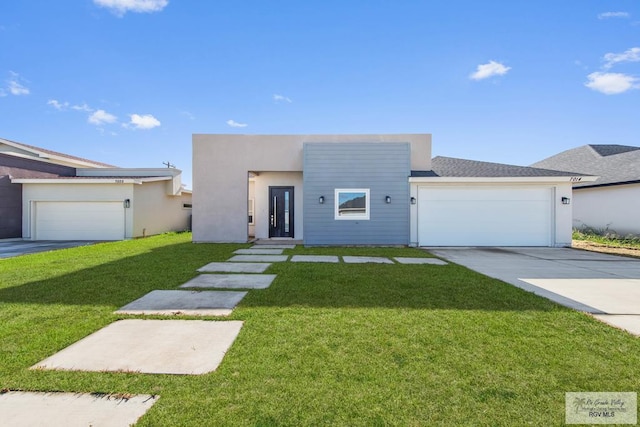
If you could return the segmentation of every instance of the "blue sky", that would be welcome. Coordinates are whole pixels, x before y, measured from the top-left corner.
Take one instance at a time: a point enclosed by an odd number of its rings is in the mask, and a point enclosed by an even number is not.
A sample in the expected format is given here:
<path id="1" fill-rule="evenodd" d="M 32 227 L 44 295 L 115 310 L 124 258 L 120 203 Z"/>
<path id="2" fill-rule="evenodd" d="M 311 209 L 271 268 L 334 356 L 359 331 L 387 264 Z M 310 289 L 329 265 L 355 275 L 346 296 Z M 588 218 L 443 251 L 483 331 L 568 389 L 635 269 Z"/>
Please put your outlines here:
<path id="1" fill-rule="evenodd" d="M 434 155 L 527 165 L 564 150 L 586 144 L 640 144 L 640 0 L 518 1 L 395 0 L 253 1 L 105 0 L 22 0 L 0 2 L 0 137 L 124 167 L 162 167 L 167 160 L 185 172 L 184 182 L 191 184 L 191 137 L 193 133 L 303 134 L 326 133 L 432 133 Z"/>

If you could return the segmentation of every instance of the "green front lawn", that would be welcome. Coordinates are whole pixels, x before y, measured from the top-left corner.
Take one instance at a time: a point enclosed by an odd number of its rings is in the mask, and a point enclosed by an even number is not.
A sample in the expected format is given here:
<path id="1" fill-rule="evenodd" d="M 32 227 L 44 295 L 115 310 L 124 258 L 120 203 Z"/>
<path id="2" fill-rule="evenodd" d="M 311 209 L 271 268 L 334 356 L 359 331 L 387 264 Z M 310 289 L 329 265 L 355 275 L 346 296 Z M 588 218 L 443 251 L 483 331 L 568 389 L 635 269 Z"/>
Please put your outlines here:
<path id="1" fill-rule="evenodd" d="M 227 260 L 235 249 L 249 245 L 192 244 L 186 232 L 0 260 L 0 389 L 20 390 L 158 394 L 160 399 L 138 424 L 143 426 L 284 425 L 408 426 L 435 425 L 560 425 L 564 423 L 565 391 L 638 391 L 640 366 L 640 340 L 588 317 L 459 266 L 275 263 L 267 272 L 279 275 L 269 289 L 251 291 L 229 319 L 245 321 L 242 331 L 216 372 L 201 376 L 33 371 L 28 367 L 121 317 L 111 312 L 154 289 L 174 289 L 197 274 L 196 269 L 209 262 Z M 401 248 L 299 248 L 285 253 L 426 257 L 424 250 Z"/>

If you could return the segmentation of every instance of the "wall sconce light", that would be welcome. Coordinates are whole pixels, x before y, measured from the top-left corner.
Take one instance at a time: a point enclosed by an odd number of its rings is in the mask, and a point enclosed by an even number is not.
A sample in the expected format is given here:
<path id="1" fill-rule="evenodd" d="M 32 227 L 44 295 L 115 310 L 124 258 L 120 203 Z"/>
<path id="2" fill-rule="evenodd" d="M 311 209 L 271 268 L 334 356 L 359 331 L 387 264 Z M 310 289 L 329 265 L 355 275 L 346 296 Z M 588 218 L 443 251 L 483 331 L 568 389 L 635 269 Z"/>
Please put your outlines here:
<path id="1" fill-rule="evenodd" d="M 130 199 L 125 199 L 123 203 L 125 209 L 126 208 L 130 208 L 131 203 Z"/>
<path id="2" fill-rule="evenodd" d="M 570 203 L 570 198 L 566 197 L 562 197 L 561 199 L 561 203 L 564 205 L 569 205 Z"/>
<path id="3" fill-rule="evenodd" d="M 319 205 L 320 204 L 324 204 L 325 200 L 324 196 L 320 196 L 318 200 Z"/>
<path id="4" fill-rule="evenodd" d="M 411 197 L 410 199 L 410 203 L 413 205 L 415 205 L 417 203 L 417 199 L 415 197 Z"/>
<path id="5" fill-rule="evenodd" d="M 386 196 L 385 198 L 385 202 L 388 204 L 391 203 L 391 198 L 390 196 Z"/>

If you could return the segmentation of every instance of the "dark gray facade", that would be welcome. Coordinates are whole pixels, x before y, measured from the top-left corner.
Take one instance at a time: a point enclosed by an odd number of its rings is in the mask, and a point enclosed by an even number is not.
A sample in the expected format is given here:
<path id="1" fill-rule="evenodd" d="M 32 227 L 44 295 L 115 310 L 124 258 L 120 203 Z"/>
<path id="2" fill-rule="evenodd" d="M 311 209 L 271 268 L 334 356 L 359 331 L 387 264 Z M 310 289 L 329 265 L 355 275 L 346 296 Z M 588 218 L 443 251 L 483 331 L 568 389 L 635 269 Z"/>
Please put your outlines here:
<path id="1" fill-rule="evenodd" d="M 11 184 L 11 178 L 33 178 L 67 176 L 74 176 L 76 172 L 75 168 L 32 160 L 3 154 L 0 154 L 0 239 L 9 238 L 18 238 L 22 237 L 22 184 Z"/>
<path id="2" fill-rule="evenodd" d="M 304 186 L 304 245 L 407 245 L 409 241 L 409 186 L 408 181 L 411 165 L 410 143 L 305 143 L 303 176 Z M 369 204 L 368 219 L 337 219 L 335 193 L 337 189 L 367 189 L 369 194 Z M 324 199 L 324 203 L 319 202 L 321 195 Z"/>

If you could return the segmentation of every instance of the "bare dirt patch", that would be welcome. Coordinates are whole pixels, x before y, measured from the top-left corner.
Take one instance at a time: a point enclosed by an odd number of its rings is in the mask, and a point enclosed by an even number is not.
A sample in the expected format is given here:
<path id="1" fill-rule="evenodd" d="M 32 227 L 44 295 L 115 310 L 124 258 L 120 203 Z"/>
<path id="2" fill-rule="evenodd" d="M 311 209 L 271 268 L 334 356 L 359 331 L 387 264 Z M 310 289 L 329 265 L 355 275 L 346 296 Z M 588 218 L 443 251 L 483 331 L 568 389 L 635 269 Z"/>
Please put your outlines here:
<path id="1" fill-rule="evenodd" d="M 609 246 L 589 241 L 581 240 L 572 240 L 572 246 L 573 248 L 597 252 L 618 255 L 640 258 L 640 249 L 638 248 Z"/>

